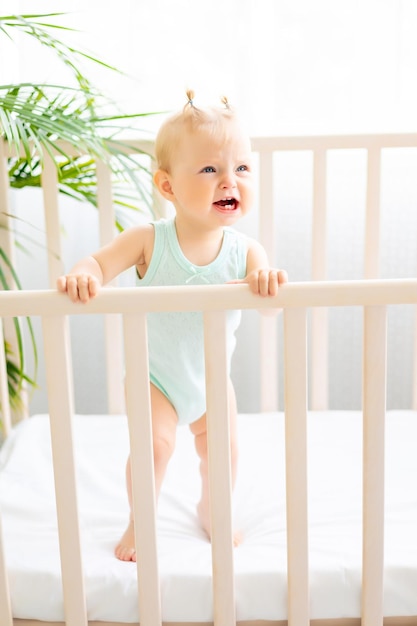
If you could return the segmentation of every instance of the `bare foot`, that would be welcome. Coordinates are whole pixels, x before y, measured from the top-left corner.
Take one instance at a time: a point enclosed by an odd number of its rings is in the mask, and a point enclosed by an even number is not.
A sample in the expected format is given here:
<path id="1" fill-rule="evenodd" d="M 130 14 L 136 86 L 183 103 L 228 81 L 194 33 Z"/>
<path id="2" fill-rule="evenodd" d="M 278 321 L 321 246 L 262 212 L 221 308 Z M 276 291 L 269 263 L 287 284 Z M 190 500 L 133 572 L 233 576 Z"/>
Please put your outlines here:
<path id="1" fill-rule="evenodd" d="M 119 560 L 126 561 L 132 561 L 136 562 L 136 551 L 135 546 L 134 527 L 134 523 L 132 519 L 128 525 L 120 541 L 115 549 L 115 555 Z"/>
<path id="2" fill-rule="evenodd" d="M 203 502 L 199 502 L 197 509 L 198 515 L 201 525 L 203 529 L 206 533 L 210 541 L 211 539 L 211 530 L 210 517 L 209 512 L 207 507 L 203 505 Z M 240 531 L 233 531 L 233 546 L 236 547 L 240 545 L 243 541 L 243 533 Z"/>

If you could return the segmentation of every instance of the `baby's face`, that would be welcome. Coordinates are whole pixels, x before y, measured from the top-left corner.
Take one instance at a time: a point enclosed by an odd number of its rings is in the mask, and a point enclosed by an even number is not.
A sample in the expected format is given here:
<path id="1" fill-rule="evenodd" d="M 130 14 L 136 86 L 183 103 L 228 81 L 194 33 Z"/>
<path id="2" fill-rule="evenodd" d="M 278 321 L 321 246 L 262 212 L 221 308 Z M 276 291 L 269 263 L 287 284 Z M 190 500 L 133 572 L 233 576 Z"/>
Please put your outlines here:
<path id="1" fill-rule="evenodd" d="M 248 212 L 252 206 L 254 197 L 251 148 L 249 138 L 243 134 L 235 122 L 231 122 L 226 136 L 221 138 L 213 136 L 205 130 L 184 133 L 175 152 L 170 172 L 171 187 L 174 194 L 174 203 L 178 217 L 186 217 L 212 227 L 231 225 Z"/>

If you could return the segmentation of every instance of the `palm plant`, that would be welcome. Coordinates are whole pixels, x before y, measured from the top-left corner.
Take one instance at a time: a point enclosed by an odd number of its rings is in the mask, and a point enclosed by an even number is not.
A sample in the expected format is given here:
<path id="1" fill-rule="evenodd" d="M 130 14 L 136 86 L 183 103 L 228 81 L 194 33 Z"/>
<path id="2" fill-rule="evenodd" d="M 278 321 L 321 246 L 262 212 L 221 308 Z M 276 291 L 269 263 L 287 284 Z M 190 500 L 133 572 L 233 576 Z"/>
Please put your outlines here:
<path id="1" fill-rule="evenodd" d="M 15 149 L 16 157 L 9 158 L 8 169 L 10 186 L 15 189 L 39 186 L 45 152 L 51 155 L 56 163 L 60 192 L 96 205 L 96 159 L 104 161 L 111 169 L 115 183 L 116 224 L 122 229 L 121 211 L 127 209 L 147 212 L 151 210 L 151 182 L 150 173 L 134 156 L 126 153 L 126 144 L 119 139 L 133 120 L 152 113 L 123 114 L 101 91 L 95 88 L 80 66 L 82 60 L 103 66 L 112 71 L 120 71 L 92 56 L 65 44 L 58 36 L 73 29 L 49 21 L 61 17 L 63 13 L 40 14 L 0 16 L 0 34 L 13 39 L 13 33 L 19 32 L 36 39 L 39 44 L 47 48 L 69 69 L 74 85 L 27 83 L 0 85 L 0 137 Z M 21 325 L 16 322 L 15 327 L 19 355 L 11 355 L 7 346 L 9 386 L 12 402 L 18 400 L 22 382 L 26 380 L 35 385 L 35 377 L 26 374 Z M 19 286 L 18 278 L 3 250 L 0 247 L 0 284 L 3 289 L 9 288 L 3 267 L 12 275 L 15 283 Z M 71 157 L 62 145 L 73 146 L 89 156 Z M 32 348 L 36 358 L 36 346 L 30 320 L 27 320 Z"/>

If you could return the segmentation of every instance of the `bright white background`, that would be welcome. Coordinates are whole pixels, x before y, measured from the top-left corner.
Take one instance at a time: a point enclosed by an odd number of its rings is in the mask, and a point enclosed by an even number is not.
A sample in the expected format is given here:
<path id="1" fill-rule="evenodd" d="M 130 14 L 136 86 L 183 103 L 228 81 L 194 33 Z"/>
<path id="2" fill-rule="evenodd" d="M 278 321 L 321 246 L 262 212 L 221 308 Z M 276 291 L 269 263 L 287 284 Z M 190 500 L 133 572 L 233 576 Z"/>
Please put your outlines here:
<path id="1" fill-rule="evenodd" d="M 175 110 L 184 105 L 186 88 L 194 88 L 197 103 L 215 103 L 224 93 L 238 109 L 252 135 L 274 135 L 389 132 L 417 132 L 417 0 L 411 0 L 161 0 L 0 0 L 0 14 L 58 11 L 69 13 L 57 22 L 76 28 L 78 33 L 63 33 L 64 40 L 125 71 L 124 77 L 85 63 L 85 71 L 126 113 Z M 360 279 L 362 268 L 364 174 L 365 154 L 331 155 L 332 182 L 329 186 L 329 279 Z M 401 154 L 383 161 L 397 185 L 387 188 L 383 201 L 383 243 L 390 253 L 382 261 L 383 277 L 416 276 L 417 267 L 417 153 L 405 158 Z M 292 176 L 291 163 L 277 173 L 277 187 L 291 211 L 280 221 L 278 265 L 288 268 L 291 280 L 309 280 L 310 243 L 309 197 L 301 185 L 309 186 L 309 155 L 300 155 L 302 179 Z M 361 319 L 352 312 L 333 314 L 332 348 L 336 353 L 331 375 L 336 381 L 334 397 L 347 408 L 356 408 L 360 402 L 361 350 Z M 15 81 L 66 82 L 69 78 L 60 64 L 28 38 L 18 37 L 14 43 L 0 36 L 0 84 Z M 75 372 L 76 382 L 93 381 L 80 395 L 80 411 L 104 411 L 100 365 L 104 356 L 92 342 L 96 328 L 86 320 L 79 319 L 85 334 L 75 341 L 75 349 L 80 357 L 81 368 Z M 396 337 L 403 326 L 411 327 L 413 321 L 408 313 L 396 321 L 390 333 L 394 357 L 388 402 L 400 407 L 408 404 L 411 375 L 411 342 Z M 67 270 L 77 258 L 96 249 L 94 212 L 64 206 L 65 235 L 64 252 Z M 250 350 L 238 354 L 236 371 L 240 409 L 255 410 L 256 384 Z M 43 251 L 35 247 L 32 259 L 23 258 L 25 287 L 45 287 L 46 275 L 40 260 Z M 26 190 L 15 195 L 30 221 L 40 212 L 40 195 Z M 156 116 L 138 124 L 153 136 L 163 117 Z M 252 326 L 244 325 L 241 332 L 246 338 L 254 334 Z M 43 396 L 35 406 L 45 411 Z"/>
<path id="2" fill-rule="evenodd" d="M 65 35 L 65 40 L 93 53 L 124 71 L 131 78 L 122 78 L 90 67 L 97 83 L 118 102 L 125 111 L 157 111 L 175 109 L 183 104 L 185 88 L 193 87 L 200 102 L 213 102 L 224 93 L 238 107 L 252 135 L 342 132 L 412 131 L 417 129 L 417 2 L 413 0 L 209 0 L 68 0 L 1 0 L 1 13 L 69 12 L 59 22 L 79 29 L 79 34 Z M 27 40 L 20 39 L 18 49 L 2 41 L 0 67 L 1 83 L 10 80 L 65 80 L 62 68 L 51 63 L 50 58 Z"/>

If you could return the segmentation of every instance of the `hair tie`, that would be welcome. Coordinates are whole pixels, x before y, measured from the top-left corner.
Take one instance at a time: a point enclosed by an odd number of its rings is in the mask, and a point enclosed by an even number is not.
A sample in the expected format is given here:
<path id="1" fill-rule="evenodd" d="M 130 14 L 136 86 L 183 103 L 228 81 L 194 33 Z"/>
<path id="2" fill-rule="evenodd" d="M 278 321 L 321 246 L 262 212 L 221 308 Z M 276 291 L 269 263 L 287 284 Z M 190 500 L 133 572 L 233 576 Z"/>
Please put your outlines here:
<path id="1" fill-rule="evenodd" d="M 221 99 L 221 101 L 224 105 L 226 109 L 230 110 L 231 108 L 227 97 L 225 96 L 224 95 Z"/>
<path id="2" fill-rule="evenodd" d="M 194 101 L 193 103 L 194 95 L 194 91 L 192 90 L 188 90 L 186 93 L 186 95 L 188 99 L 187 104 L 192 107 L 194 108 Z"/>

